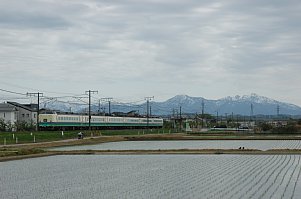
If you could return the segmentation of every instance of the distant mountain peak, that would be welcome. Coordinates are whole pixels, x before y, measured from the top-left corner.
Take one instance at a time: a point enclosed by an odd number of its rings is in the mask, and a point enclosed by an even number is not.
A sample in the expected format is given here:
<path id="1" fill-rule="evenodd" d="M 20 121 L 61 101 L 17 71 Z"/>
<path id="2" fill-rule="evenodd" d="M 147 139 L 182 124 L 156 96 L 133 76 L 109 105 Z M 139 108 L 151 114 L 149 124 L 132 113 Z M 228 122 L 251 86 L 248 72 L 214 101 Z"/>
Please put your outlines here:
<path id="1" fill-rule="evenodd" d="M 251 93 L 250 95 L 236 95 L 232 97 L 233 96 L 228 96 L 219 100 L 224 101 L 231 101 L 240 102 L 245 101 L 243 102 L 258 103 L 268 103 L 275 104 L 279 103 L 278 101 L 262 96 L 259 95 L 255 93 Z"/>
<path id="2" fill-rule="evenodd" d="M 193 98 L 187 95 L 177 95 L 173 97 L 168 100 L 169 101 L 183 101 L 188 100 Z"/>
<path id="3" fill-rule="evenodd" d="M 202 104 L 203 99 L 205 103 L 205 111 L 212 114 L 217 111 L 221 114 L 230 113 L 232 112 L 236 114 L 249 115 L 250 113 L 250 105 L 253 104 L 254 114 L 273 115 L 277 115 L 277 105 L 280 109 L 280 114 L 301 115 L 301 107 L 291 104 L 277 101 L 273 99 L 263 96 L 261 96 L 255 93 L 252 93 L 247 95 L 240 95 L 230 96 L 223 98 L 215 100 L 205 99 L 201 97 L 191 97 L 187 95 L 178 95 L 162 103 L 162 107 L 169 107 L 169 109 L 177 109 L 180 105 L 183 111 L 193 113 L 201 110 Z"/>
<path id="4" fill-rule="evenodd" d="M 274 100 L 267 97 L 261 96 L 254 93 L 249 94 L 251 95 L 240 95 L 230 96 L 223 98 L 215 100 L 206 99 L 201 97 L 192 97 L 184 94 L 175 96 L 163 102 L 152 102 L 152 113 L 155 115 L 161 115 L 170 114 L 174 111 L 179 111 L 180 106 L 183 113 L 199 113 L 202 109 L 202 104 L 204 100 L 204 107 L 205 113 L 214 114 L 218 111 L 219 114 L 223 115 L 226 113 L 231 113 L 245 115 L 250 115 L 250 105 L 253 104 L 254 114 L 273 115 L 277 115 L 277 108 L 279 105 L 280 114 L 297 115 L 301 115 L 301 107 L 291 104 Z M 45 104 L 45 108 L 49 108 L 57 110 L 77 112 L 83 112 L 87 105 L 72 104 L 56 102 Z M 112 103 L 111 105 L 113 110 L 116 111 L 127 112 L 131 110 L 138 110 L 142 114 L 144 114 L 146 105 L 144 104 L 138 106 L 130 104 L 124 105 Z M 98 112 L 98 106 L 92 106 L 94 112 Z"/>

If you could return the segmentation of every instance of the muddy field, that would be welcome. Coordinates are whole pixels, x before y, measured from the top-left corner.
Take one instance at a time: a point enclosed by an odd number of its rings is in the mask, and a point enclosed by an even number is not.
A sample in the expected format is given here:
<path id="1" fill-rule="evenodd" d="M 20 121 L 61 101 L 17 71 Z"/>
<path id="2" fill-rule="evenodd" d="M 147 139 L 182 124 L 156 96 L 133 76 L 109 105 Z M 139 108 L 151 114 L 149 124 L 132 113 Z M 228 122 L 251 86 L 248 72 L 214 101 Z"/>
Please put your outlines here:
<path id="1" fill-rule="evenodd" d="M 19 198 L 29 199 L 36 198 L 70 198 L 74 199 L 91 198 L 171 198 L 227 198 L 231 199 L 248 198 L 301 198 L 301 183 L 300 174 L 301 164 L 301 155 L 87 155 L 65 156 L 64 155 L 13 161 L 0 163 L 1 173 L 0 198 L 12 199 Z"/>

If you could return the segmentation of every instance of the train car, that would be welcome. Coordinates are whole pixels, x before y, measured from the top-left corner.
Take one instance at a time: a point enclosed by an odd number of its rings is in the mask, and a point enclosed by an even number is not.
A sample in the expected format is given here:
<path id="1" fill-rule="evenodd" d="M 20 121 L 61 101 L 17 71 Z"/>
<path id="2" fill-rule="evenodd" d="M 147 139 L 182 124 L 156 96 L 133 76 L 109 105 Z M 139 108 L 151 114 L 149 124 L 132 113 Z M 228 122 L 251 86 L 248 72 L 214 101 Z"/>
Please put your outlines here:
<path id="1" fill-rule="evenodd" d="M 95 129 L 116 128 L 148 128 L 146 127 L 153 128 L 163 128 L 163 118 L 153 118 L 131 117 L 121 117 L 105 116 L 91 115 L 91 127 Z M 89 127 L 89 115 L 70 114 L 66 114 L 58 113 L 54 111 L 45 111 L 39 115 L 39 126 L 43 129 L 81 129 Z"/>

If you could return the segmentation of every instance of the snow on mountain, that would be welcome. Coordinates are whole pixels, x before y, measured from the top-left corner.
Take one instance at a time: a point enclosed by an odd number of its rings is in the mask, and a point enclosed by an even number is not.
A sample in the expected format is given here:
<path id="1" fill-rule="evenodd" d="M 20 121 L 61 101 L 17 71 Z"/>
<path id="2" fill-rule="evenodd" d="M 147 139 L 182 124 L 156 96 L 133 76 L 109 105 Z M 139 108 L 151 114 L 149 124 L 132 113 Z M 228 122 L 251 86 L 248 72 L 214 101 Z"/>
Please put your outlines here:
<path id="1" fill-rule="evenodd" d="M 253 93 L 250 95 L 246 95 L 238 96 L 240 95 L 233 96 L 229 96 L 221 99 L 215 100 L 211 100 L 200 97 L 192 97 L 185 95 L 178 95 L 164 102 L 159 103 L 155 103 L 153 110 L 158 112 L 158 113 L 162 114 L 171 113 L 174 108 L 179 112 L 180 105 L 182 113 L 200 113 L 202 108 L 202 101 L 205 105 L 204 109 L 206 113 L 215 114 L 218 112 L 221 115 L 235 113 L 233 114 L 250 115 L 251 113 L 251 103 L 253 107 L 253 114 L 273 115 L 277 115 L 277 107 L 279 106 L 279 114 L 297 115 L 301 115 L 301 107 L 292 104 L 281 102 L 262 96 Z M 163 113 L 162 109 L 160 110 L 156 110 L 156 106 L 164 107 L 166 111 Z"/>
<path id="2" fill-rule="evenodd" d="M 238 95 L 234 96 L 230 96 L 216 100 L 212 100 L 199 97 L 193 97 L 186 95 L 178 95 L 167 100 L 163 102 L 150 101 L 151 113 L 154 115 L 162 115 L 179 114 L 180 112 L 185 113 L 200 113 L 202 110 L 202 103 L 204 103 L 204 112 L 211 114 L 218 114 L 222 115 L 234 113 L 234 114 L 249 115 L 251 114 L 251 103 L 253 108 L 253 114 L 255 115 L 259 114 L 268 115 L 276 115 L 279 106 L 279 114 L 296 115 L 301 115 L 301 107 L 292 104 L 281 102 L 262 96 L 252 93 L 253 94 L 240 96 Z M 64 111 L 82 112 L 89 106 L 85 105 L 72 104 L 56 102 L 55 101 L 44 105 L 47 109 L 48 108 Z M 146 103 L 134 105 L 118 104 L 111 103 L 111 112 L 127 112 L 134 110 L 142 114 L 146 114 Z M 97 112 L 99 108 L 93 104 L 92 111 Z"/>

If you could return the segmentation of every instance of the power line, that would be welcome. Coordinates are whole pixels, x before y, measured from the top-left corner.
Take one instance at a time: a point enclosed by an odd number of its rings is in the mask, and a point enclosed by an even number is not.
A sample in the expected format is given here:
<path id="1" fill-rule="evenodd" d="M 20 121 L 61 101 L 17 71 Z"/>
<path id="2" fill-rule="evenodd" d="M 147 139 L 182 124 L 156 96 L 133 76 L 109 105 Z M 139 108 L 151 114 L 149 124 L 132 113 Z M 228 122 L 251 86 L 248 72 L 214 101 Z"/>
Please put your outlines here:
<path id="1" fill-rule="evenodd" d="M 26 87 L 13 84 L 1 81 L 0 82 L 2 84 L 8 85 L 8 86 L 22 89 L 27 90 L 31 90 L 35 91 L 33 90 L 38 90 L 42 92 L 50 93 L 63 94 L 78 95 L 74 93 L 63 92 L 51 91 L 42 90 L 34 88 Z"/>
<path id="2" fill-rule="evenodd" d="M 202 128 L 204 128 L 204 108 L 205 106 L 204 99 L 202 99 Z"/>
<path id="3" fill-rule="evenodd" d="M 101 98 L 102 101 L 107 102 L 108 102 L 109 106 L 109 115 L 111 115 L 111 101 L 114 99 L 111 97 L 107 97 L 109 98 Z"/>
<path id="4" fill-rule="evenodd" d="M 21 93 L 16 92 L 3 89 L 0 88 L 0 90 L 8 93 L 16 94 L 20 95 L 27 96 L 27 94 Z"/>

